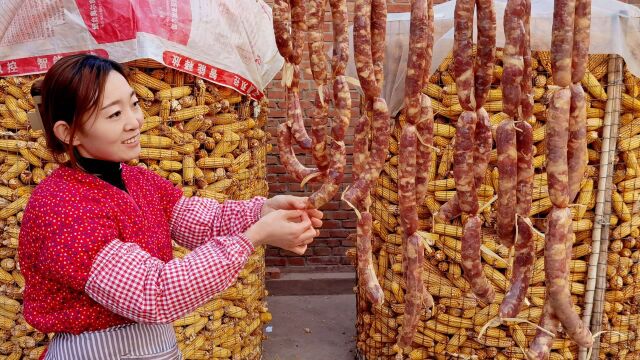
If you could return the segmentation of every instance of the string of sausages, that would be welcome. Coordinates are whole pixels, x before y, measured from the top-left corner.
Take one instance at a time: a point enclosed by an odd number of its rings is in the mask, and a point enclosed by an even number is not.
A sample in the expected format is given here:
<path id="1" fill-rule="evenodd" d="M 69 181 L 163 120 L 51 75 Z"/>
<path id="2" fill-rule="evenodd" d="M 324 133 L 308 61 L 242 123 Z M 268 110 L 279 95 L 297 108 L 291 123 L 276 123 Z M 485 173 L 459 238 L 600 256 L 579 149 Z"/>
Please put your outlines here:
<path id="1" fill-rule="evenodd" d="M 532 161 L 533 155 L 533 130 L 530 123 L 536 120 L 533 113 L 532 74 L 530 36 L 530 24 L 531 4 L 530 0 L 511 0 L 507 5 L 504 16 L 505 45 L 504 50 L 504 72 L 502 81 L 505 111 L 509 117 L 501 122 L 496 131 L 499 179 L 497 232 L 500 242 L 508 248 L 514 247 L 515 256 L 511 273 L 510 286 L 500 306 L 499 319 L 512 318 L 518 314 L 523 305 L 533 271 L 535 248 L 533 237 L 533 226 L 529 218 L 531 208 L 534 170 Z"/>
<path id="2" fill-rule="evenodd" d="M 369 210 L 371 204 L 370 193 L 378 178 L 388 154 L 390 130 L 390 119 L 386 102 L 381 96 L 387 18 L 386 0 L 356 0 L 354 8 L 354 24 L 353 31 L 354 57 L 358 78 L 365 97 L 362 114 L 356 123 L 353 148 L 353 184 L 347 188 L 343 194 L 343 199 L 355 209 L 358 217 L 356 242 L 358 262 L 358 277 L 367 298 L 371 303 L 378 305 L 384 303 L 384 293 L 375 274 L 372 257 L 372 216 Z"/>
<path id="3" fill-rule="evenodd" d="M 582 347 L 591 347 L 593 343 L 593 336 L 574 309 L 569 287 L 569 264 L 573 242 L 575 238 L 572 228 L 572 216 L 568 205 L 573 202 L 581 184 L 587 163 L 586 152 L 586 98 L 580 82 L 584 75 L 588 54 L 590 32 L 591 0 L 555 0 L 551 52 L 553 79 L 558 88 L 553 94 L 550 104 L 547 125 L 547 172 L 549 192 L 553 207 L 547 217 L 548 224 L 545 236 L 545 274 L 547 286 L 544 309 L 539 325 L 555 334 L 560 323 L 568 336 Z M 539 330 L 528 351 L 529 359 L 548 359 L 553 337 Z"/>
<path id="4" fill-rule="evenodd" d="M 412 343 L 421 316 L 427 309 L 425 316 L 430 317 L 430 309 L 434 304 L 433 298 L 424 285 L 422 278 L 422 272 L 424 260 L 424 248 L 420 237 L 417 232 L 418 224 L 417 204 L 423 204 L 427 191 L 428 175 L 431 164 L 431 150 L 433 146 L 433 113 L 430 98 L 420 92 L 428 80 L 432 58 L 434 25 L 433 14 L 433 2 L 429 0 L 414 0 L 411 5 L 410 34 L 410 44 L 405 81 L 404 112 L 405 122 L 402 126 L 399 148 L 398 177 L 398 189 L 403 248 L 402 262 L 406 288 L 403 324 L 399 332 L 398 345 L 398 358 Z"/>
<path id="5" fill-rule="evenodd" d="M 464 110 L 457 120 L 453 160 L 454 166 L 453 173 L 456 185 L 456 194 L 450 201 L 443 205 L 434 218 L 439 221 L 448 221 L 464 212 L 469 215 L 463 229 L 461 253 L 464 278 L 469 282 L 472 291 L 481 302 L 488 304 L 494 300 L 495 290 L 484 274 L 480 253 L 482 221 L 478 215 L 479 207 L 477 189 L 483 181 L 490 157 L 493 141 L 488 113 L 483 109 L 493 78 L 493 70 L 495 63 L 496 23 L 495 9 L 491 0 L 456 0 L 454 20 L 454 68 L 457 92 L 460 104 Z M 474 67 L 473 44 L 473 24 L 474 12 L 477 7 L 477 31 L 478 35 L 477 54 Z"/>
<path id="6" fill-rule="evenodd" d="M 278 126 L 278 145 L 282 162 L 287 172 L 303 185 L 308 181 L 323 181 L 322 186 L 309 196 L 309 208 L 321 208 L 336 195 L 343 178 L 346 161 L 346 149 L 344 138 L 350 122 L 351 106 L 351 98 L 345 72 L 348 60 L 348 17 L 346 0 L 330 0 L 334 34 L 334 42 L 333 55 L 331 60 L 332 68 L 333 90 L 327 84 L 328 78 L 322 26 L 324 19 L 326 0 L 303 1 L 299 0 L 278 0 L 274 2 L 273 21 L 276 43 L 279 51 L 286 61 L 283 71 L 283 83 L 286 89 L 287 99 L 287 121 Z M 304 118 L 300 104 L 299 93 L 300 64 L 304 45 L 304 36 L 307 32 L 312 75 L 318 88 L 315 98 L 311 124 L 311 137 L 306 131 Z M 293 148 L 294 141 L 302 150 L 310 150 L 316 167 L 310 168 L 303 166 L 296 157 Z M 329 106 L 332 94 L 337 115 L 331 125 L 331 137 L 327 133 L 327 126 L 329 122 Z"/>
<path id="7" fill-rule="evenodd" d="M 312 143 L 305 129 L 304 118 L 300 104 L 299 89 L 300 72 L 299 67 L 302 57 L 304 42 L 304 35 L 307 31 L 305 2 L 301 0 L 275 0 L 273 7 L 273 22 L 276 44 L 279 52 L 286 61 L 282 74 L 282 83 L 286 90 L 287 112 L 286 121 L 278 125 L 277 132 L 277 141 L 281 162 L 289 174 L 299 181 L 318 173 L 318 169 L 305 167 L 297 158 L 293 146 L 294 141 L 303 149 L 307 150 L 311 148 Z"/>
<path id="8" fill-rule="evenodd" d="M 322 27 L 324 19 L 326 0 L 308 1 L 310 7 L 308 23 L 309 27 L 309 43 L 310 63 L 314 81 L 318 88 L 314 103 L 315 107 L 312 122 L 312 154 L 315 162 L 324 180 L 323 185 L 309 197 L 309 207 L 318 208 L 323 206 L 335 197 L 342 182 L 346 163 L 346 148 L 344 139 L 351 120 L 351 97 L 345 73 L 349 56 L 348 49 L 348 17 L 346 0 L 329 0 L 332 16 L 334 39 L 333 53 L 331 61 L 333 87 L 333 101 L 336 115 L 331 124 L 331 136 L 326 134 L 329 115 L 329 104 L 331 100 L 331 92 L 327 84 L 328 79 Z"/>

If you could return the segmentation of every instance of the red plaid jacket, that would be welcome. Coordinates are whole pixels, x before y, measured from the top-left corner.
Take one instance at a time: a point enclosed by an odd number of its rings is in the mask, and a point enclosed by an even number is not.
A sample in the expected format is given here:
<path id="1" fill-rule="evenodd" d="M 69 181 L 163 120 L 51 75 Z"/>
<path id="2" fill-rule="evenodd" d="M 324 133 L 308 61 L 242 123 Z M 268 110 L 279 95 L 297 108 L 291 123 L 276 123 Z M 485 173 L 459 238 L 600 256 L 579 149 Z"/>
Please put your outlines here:
<path id="1" fill-rule="evenodd" d="M 19 257 L 26 284 L 24 292 L 24 317 L 31 325 L 43 332 L 61 332 L 78 333 L 98 330 L 133 322 L 165 323 L 170 322 L 193 310 L 230 285 L 254 249 L 242 233 L 258 219 L 265 199 L 257 197 L 249 201 L 227 201 L 222 204 L 203 198 L 184 198 L 181 191 L 166 180 L 148 170 L 124 165 L 122 175 L 128 193 L 82 171 L 65 167 L 59 168 L 35 189 L 24 213 L 19 242 Z M 173 259 L 171 239 L 194 251 L 182 259 Z"/>

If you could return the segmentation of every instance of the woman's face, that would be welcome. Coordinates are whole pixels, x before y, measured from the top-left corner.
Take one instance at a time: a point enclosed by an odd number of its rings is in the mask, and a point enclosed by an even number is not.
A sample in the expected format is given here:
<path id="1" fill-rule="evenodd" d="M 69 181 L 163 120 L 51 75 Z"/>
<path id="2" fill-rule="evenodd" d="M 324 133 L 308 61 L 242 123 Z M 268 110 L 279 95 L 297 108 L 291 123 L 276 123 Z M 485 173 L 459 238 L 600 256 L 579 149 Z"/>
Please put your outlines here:
<path id="1" fill-rule="evenodd" d="M 84 157 L 120 162 L 124 162 L 138 158 L 140 151 L 140 128 L 144 119 L 137 97 L 125 78 L 119 72 L 111 71 L 106 80 L 103 99 L 90 119 L 83 119 L 83 126 L 75 136 L 75 144 L 80 155 Z"/>

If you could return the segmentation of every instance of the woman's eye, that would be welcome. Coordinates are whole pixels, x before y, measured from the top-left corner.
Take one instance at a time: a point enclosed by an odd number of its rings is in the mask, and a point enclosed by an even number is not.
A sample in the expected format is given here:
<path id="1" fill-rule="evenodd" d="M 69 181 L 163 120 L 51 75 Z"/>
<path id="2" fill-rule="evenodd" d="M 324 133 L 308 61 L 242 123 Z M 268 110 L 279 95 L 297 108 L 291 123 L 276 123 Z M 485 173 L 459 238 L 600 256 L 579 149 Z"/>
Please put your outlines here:
<path id="1" fill-rule="evenodd" d="M 136 100 L 133 105 L 135 106 L 133 107 L 139 107 L 140 105 L 140 101 L 138 100 Z"/>
<path id="2" fill-rule="evenodd" d="M 121 111 L 117 111 L 115 112 L 107 118 L 111 119 L 115 118 L 121 115 Z"/>

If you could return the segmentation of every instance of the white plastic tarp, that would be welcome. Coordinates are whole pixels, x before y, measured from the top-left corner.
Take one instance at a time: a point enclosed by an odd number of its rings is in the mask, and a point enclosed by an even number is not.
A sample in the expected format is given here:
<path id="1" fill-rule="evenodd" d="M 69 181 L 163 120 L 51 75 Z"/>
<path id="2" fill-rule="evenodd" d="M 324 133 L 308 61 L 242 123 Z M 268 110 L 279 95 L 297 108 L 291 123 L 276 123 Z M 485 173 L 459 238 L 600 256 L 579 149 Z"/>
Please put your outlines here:
<path id="1" fill-rule="evenodd" d="M 592 0 L 592 13 L 590 53 L 618 54 L 623 57 L 630 71 L 640 77 L 640 8 L 614 0 Z M 387 22 L 387 40 L 384 72 L 385 80 L 383 90 L 383 96 L 387 101 L 391 113 L 395 115 L 402 107 L 408 53 L 409 27 L 410 13 L 389 14 Z M 431 73 L 432 73 L 452 49 L 454 36 L 453 23 L 455 0 L 435 6 L 435 40 Z M 531 46 L 533 50 L 549 50 L 551 42 L 551 31 L 553 19 L 553 0 L 532 1 L 531 30 Z M 503 16 L 507 0 L 494 0 L 497 16 L 497 47 L 504 46 Z M 348 68 L 348 75 L 357 78 L 352 56 Z M 353 55 L 353 43 L 350 47 Z"/>
<path id="2" fill-rule="evenodd" d="M 0 76 L 11 76 L 44 72 L 60 57 L 70 53 L 91 52 L 122 62 L 143 58 L 151 58 L 170 67 L 202 77 L 258 99 L 262 97 L 264 89 L 282 67 L 284 61 L 277 51 L 273 34 L 271 9 L 263 0 L 0 0 Z"/>

